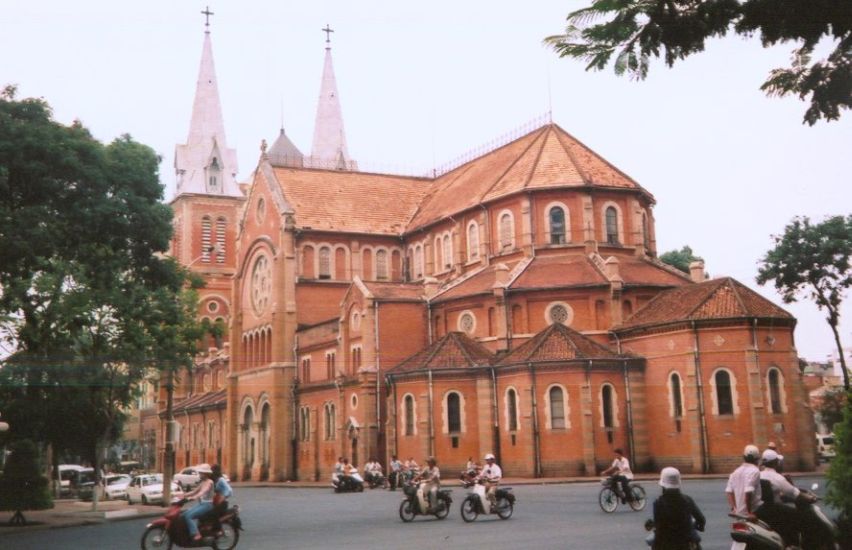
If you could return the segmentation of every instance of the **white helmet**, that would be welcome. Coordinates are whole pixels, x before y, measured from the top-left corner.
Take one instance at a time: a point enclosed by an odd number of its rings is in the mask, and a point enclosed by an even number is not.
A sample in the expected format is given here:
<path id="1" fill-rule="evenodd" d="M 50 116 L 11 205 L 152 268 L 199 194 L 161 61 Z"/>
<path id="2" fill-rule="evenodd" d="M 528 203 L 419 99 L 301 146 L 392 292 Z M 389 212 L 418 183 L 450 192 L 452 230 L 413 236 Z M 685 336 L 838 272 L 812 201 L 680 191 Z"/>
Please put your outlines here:
<path id="1" fill-rule="evenodd" d="M 484 460 L 496 460 L 494 455 L 490 453 L 489 453 L 485 455 Z"/>
<path id="2" fill-rule="evenodd" d="M 681 475 L 678 469 L 671 467 L 666 467 L 661 470 L 659 485 L 664 488 L 669 489 L 679 489 L 681 486 Z"/>

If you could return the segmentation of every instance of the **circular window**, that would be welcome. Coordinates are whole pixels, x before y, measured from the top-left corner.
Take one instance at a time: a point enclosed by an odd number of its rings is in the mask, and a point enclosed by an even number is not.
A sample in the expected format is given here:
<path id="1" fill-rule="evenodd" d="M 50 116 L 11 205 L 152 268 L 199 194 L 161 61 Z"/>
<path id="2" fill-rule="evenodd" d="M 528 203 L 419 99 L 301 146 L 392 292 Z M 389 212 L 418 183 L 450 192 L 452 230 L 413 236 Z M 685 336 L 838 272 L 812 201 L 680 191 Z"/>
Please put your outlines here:
<path id="1" fill-rule="evenodd" d="M 350 399 L 351 407 L 352 409 L 356 409 L 358 404 L 358 398 L 356 394 L 352 394 Z"/>
<path id="2" fill-rule="evenodd" d="M 552 303 L 546 310 L 546 321 L 551 324 L 557 323 L 569 326 L 573 320 L 573 310 L 570 305 L 562 302 Z"/>
<path id="3" fill-rule="evenodd" d="M 460 330 L 468 334 L 472 334 L 474 332 L 476 325 L 476 321 L 475 317 L 472 312 L 468 311 L 464 311 L 460 316 L 458 322 L 459 331 Z"/>
<path id="4" fill-rule="evenodd" d="M 219 308 L 219 304 L 215 301 L 209 301 L 207 305 L 207 310 L 212 313 L 218 311 Z"/>
<path id="5" fill-rule="evenodd" d="M 268 258 L 264 255 L 260 255 L 256 261 L 252 271 L 251 286 L 251 299 L 254 310 L 257 315 L 264 313 L 269 304 L 271 289 L 271 268 Z"/>
<path id="6" fill-rule="evenodd" d="M 359 313 L 356 311 L 352 313 L 351 320 L 351 328 L 354 330 L 360 330 L 361 317 Z"/>
<path id="7" fill-rule="evenodd" d="M 265 219 L 266 210 L 266 206 L 264 198 L 260 197 L 257 202 L 256 211 L 256 220 L 258 224 L 262 224 Z"/>

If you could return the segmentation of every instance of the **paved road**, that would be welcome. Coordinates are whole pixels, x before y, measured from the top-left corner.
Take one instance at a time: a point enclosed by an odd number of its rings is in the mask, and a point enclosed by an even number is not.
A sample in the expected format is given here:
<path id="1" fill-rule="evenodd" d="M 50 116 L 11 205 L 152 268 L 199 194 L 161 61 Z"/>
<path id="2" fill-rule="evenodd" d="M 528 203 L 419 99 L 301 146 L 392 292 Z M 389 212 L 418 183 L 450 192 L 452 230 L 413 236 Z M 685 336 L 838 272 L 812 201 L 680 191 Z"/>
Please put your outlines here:
<path id="1" fill-rule="evenodd" d="M 620 507 L 614 514 L 604 514 L 597 505 L 599 485 L 591 483 L 564 485 L 528 485 L 514 487 L 518 500 L 514 517 L 504 522 L 491 515 L 468 525 L 460 519 L 459 506 L 467 491 L 454 487 L 454 502 L 447 520 L 419 517 L 411 524 L 403 524 L 396 513 L 402 493 L 377 490 L 358 494 L 333 494 L 331 490 L 284 488 L 242 488 L 237 491 L 245 526 L 239 549 L 364 549 L 515 548 L 600 550 L 642 548 L 645 534 L 642 525 L 650 515 L 650 505 L 641 513 Z M 0 548 L 20 550 L 69 549 L 136 549 L 147 520 L 131 520 L 98 525 L 0 536 Z M 705 550 L 722 550 L 730 547 L 723 480 L 686 481 L 685 491 L 693 497 L 709 520 L 703 546 Z M 799 478 L 797 484 L 805 487 L 816 481 L 824 485 L 822 478 Z M 659 488 L 646 481 L 643 485 L 651 498 L 659 494 Z"/>

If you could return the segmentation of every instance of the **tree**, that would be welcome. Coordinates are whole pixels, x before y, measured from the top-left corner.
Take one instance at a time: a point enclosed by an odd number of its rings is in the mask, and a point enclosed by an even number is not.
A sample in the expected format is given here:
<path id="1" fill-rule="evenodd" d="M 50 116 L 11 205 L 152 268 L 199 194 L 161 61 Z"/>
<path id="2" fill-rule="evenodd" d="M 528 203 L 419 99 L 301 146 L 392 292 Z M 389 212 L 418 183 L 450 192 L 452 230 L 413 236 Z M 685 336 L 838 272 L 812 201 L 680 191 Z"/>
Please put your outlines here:
<path id="1" fill-rule="evenodd" d="M 795 43 L 790 68 L 775 68 L 761 87 L 769 96 L 796 95 L 803 99 L 811 98 L 803 120 L 813 126 L 820 118 L 839 120 L 842 110 L 852 107 L 852 8 L 848 1 L 818 0 L 592 0 L 592 5 L 568 14 L 565 33 L 545 38 L 545 42 L 562 57 L 572 57 L 587 61 L 587 70 L 605 68 L 615 55 L 614 70 L 619 76 L 625 73 L 638 80 L 646 78 L 652 58 L 662 57 L 668 66 L 693 54 L 702 52 L 708 39 L 732 33 L 748 37 L 758 34 L 764 47 L 790 42 Z M 831 41 L 835 49 L 824 59 L 812 62 L 815 47 L 822 40 Z"/>
<path id="2" fill-rule="evenodd" d="M 22 440 L 12 444 L 11 453 L 0 481 L 0 510 L 16 511 L 8 523 L 26 525 L 26 520 L 22 512 L 28 510 L 39 510 L 48 509 L 53 506 L 49 490 L 47 479 L 41 475 L 41 469 L 37 447 L 31 440 Z"/>
<path id="3" fill-rule="evenodd" d="M 0 363 L 0 409 L 9 414 L 15 437 L 27 436 L 51 443 L 55 453 L 75 449 L 97 466 L 107 445 L 120 434 L 124 410 L 134 397 L 136 386 L 151 370 L 189 363 L 196 349 L 195 310 L 187 313 L 193 298 L 187 272 L 172 259 L 161 255 L 168 247 L 172 229 L 170 208 L 161 202 L 163 189 L 158 180 L 159 157 L 152 150 L 124 135 L 106 146 L 95 140 L 79 122 L 66 127 L 53 121 L 48 103 L 37 99 L 14 100 L 15 89 L 9 86 L 0 97 L 0 271 L 0 314 L 11 320 L 4 325 L 18 350 Z"/>
<path id="4" fill-rule="evenodd" d="M 686 245 L 679 250 L 674 250 L 666 252 L 659 256 L 659 260 L 687 274 L 691 273 L 689 267 L 692 262 L 697 261 L 703 261 L 703 258 L 694 255 L 693 251 L 690 246 Z"/>
<path id="5" fill-rule="evenodd" d="M 835 435 L 834 442 L 836 455 L 831 462 L 827 475 L 828 483 L 826 500 L 840 511 L 839 525 L 841 534 L 846 539 L 841 542 L 841 548 L 850 548 L 852 544 L 852 393 L 847 398 L 842 421 L 835 425 Z"/>
<path id="6" fill-rule="evenodd" d="M 833 432 L 834 426 L 842 420 L 847 398 L 847 393 L 843 390 L 839 388 L 833 388 L 825 391 L 820 397 L 820 401 L 816 409 L 820 423 L 825 425 L 829 432 Z"/>
<path id="7" fill-rule="evenodd" d="M 845 292 L 852 284 L 852 268 L 849 263 L 852 252 L 852 215 L 846 216 L 833 216 L 818 224 L 812 224 L 807 217 L 795 218 L 786 227 L 783 235 L 774 235 L 775 247 L 760 260 L 757 281 L 761 286 L 772 280 L 785 303 L 796 302 L 803 294 L 814 301 L 819 309 L 827 310 L 827 321 L 833 332 L 839 354 L 846 392 L 850 390 L 849 375 L 839 334 L 840 308 Z"/>

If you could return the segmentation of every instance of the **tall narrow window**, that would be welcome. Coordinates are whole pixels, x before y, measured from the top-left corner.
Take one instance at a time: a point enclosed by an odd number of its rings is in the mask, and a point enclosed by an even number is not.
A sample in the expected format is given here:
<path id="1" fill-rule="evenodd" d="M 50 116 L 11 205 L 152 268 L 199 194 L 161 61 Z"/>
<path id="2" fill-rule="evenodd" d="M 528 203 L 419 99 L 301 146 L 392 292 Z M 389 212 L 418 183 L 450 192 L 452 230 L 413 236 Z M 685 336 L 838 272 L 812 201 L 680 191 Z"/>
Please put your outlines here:
<path id="1" fill-rule="evenodd" d="M 453 266 L 452 251 L 451 240 L 449 235 L 444 235 L 443 240 L 443 261 L 445 269 L 449 269 Z"/>
<path id="2" fill-rule="evenodd" d="M 555 386 L 549 389 L 550 416 L 552 429 L 564 429 L 566 426 L 565 417 L 564 396 L 562 388 Z"/>
<path id="3" fill-rule="evenodd" d="M 514 232 L 513 221 L 511 214 L 507 212 L 502 214 L 499 220 L 499 225 L 500 245 L 502 250 L 512 249 Z"/>
<path id="4" fill-rule="evenodd" d="M 329 247 L 322 247 L 319 251 L 319 275 L 318 273 L 320 279 L 331 279 L 331 251 Z"/>
<path id="5" fill-rule="evenodd" d="M 447 411 L 448 431 L 451 433 L 457 433 L 461 431 L 461 421 L 460 398 L 459 393 L 452 392 L 447 395 Z"/>
<path id="6" fill-rule="evenodd" d="M 469 261 L 473 261 L 479 258 L 479 230 L 477 222 L 472 222 L 468 227 L 468 257 Z"/>
<path id="7" fill-rule="evenodd" d="M 336 415 L 335 406 L 332 404 L 325 404 L 325 440 L 334 440 L 335 438 Z"/>
<path id="8" fill-rule="evenodd" d="M 564 211 L 561 207 L 555 206 L 549 210 L 550 234 L 550 244 L 562 244 L 566 242 L 565 236 L 566 232 L 565 219 L 565 215 Z"/>
<path id="9" fill-rule="evenodd" d="M 379 280 L 386 280 L 388 277 L 387 251 L 383 250 L 378 250 L 376 253 L 376 278 Z"/>
<path id="10" fill-rule="evenodd" d="M 404 413 L 405 429 L 404 434 L 407 436 L 414 435 L 414 398 L 410 395 L 406 395 L 404 401 Z"/>
<path id="11" fill-rule="evenodd" d="M 608 385 L 604 385 L 602 388 L 602 402 L 603 422 L 605 429 L 610 430 L 614 427 L 613 406 L 613 395 L 612 386 Z"/>
<path id="12" fill-rule="evenodd" d="M 680 376 L 676 373 L 672 373 L 670 378 L 671 398 L 673 416 L 677 419 L 683 418 L 683 408 Z"/>
<path id="13" fill-rule="evenodd" d="M 770 400 L 770 412 L 774 414 L 778 414 L 782 412 L 781 399 L 780 374 L 778 370 L 774 368 L 769 370 L 768 381 Z"/>
<path id="14" fill-rule="evenodd" d="M 507 393 L 508 424 L 509 431 L 517 431 L 518 427 L 517 408 L 517 396 L 514 389 L 509 389 Z"/>
<path id="15" fill-rule="evenodd" d="M 647 215 L 643 210 L 642 215 L 642 229 L 643 245 L 646 250 L 650 250 L 650 238 L 648 222 Z"/>
<path id="16" fill-rule="evenodd" d="M 423 250 L 421 245 L 417 245 L 414 250 L 413 266 L 414 276 L 415 279 L 420 279 L 423 275 Z"/>
<path id="17" fill-rule="evenodd" d="M 715 375 L 715 381 L 718 410 L 718 415 L 732 415 L 734 412 L 730 374 L 724 370 L 719 370 Z"/>
<path id="18" fill-rule="evenodd" d="M 216 262 L 220 264 L 225 262 L 226 244 L 226 230 L 227 222 L 225 218 L 219 217 L 216 221 Z"/>
<path id="19" fill-rule="evenodd" d="M 606 241 L 609 244 L 619 244 L 618 226 L 617 213 L 616 208 L 611 206 L 606 208 L 605 215 Z"/>
<path id="20" fill-rule="evenodd" d="M 211 237 L 212 225 L 211 218 L 205 215 L 202 219 L 201 230 L 202 228 L 201 241 L 202 246 L 201 253 L 201 262 L 210 262 L 212 247 L 212 235 Z"/>

